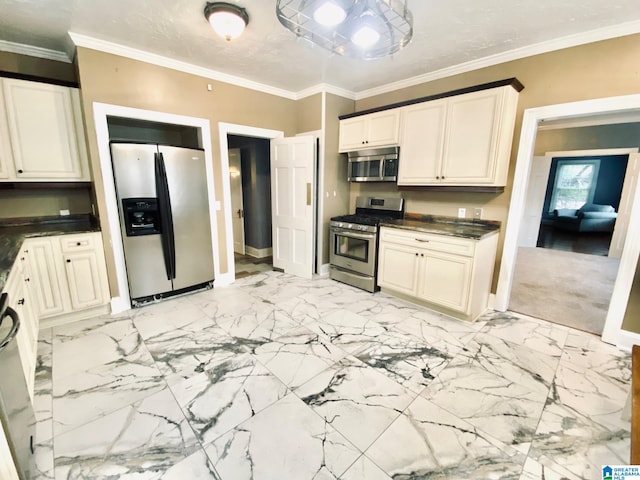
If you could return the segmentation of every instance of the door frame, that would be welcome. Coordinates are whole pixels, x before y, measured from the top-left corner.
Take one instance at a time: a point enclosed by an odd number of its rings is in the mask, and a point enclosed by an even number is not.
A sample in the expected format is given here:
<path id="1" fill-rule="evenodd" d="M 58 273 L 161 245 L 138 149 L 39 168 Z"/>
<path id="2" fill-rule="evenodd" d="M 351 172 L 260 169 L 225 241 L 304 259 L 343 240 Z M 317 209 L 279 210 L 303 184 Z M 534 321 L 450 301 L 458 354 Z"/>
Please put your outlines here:
<path id="1" fill-rule="evenodd" d="M 532 108 L 524 111 L 511 197 L 505 232 L 505 238 L 494 305 L 497 310 L 503 311 L 507 310 L 512 286 L 519 232 L 525 205 L 525 197 L 539 124 L 547 120 L 565 119 L 590 116 L 606 113 L 627 113 L 640 111 L 640 94 L 629 95 L 589 100 Z M 636 194 L 633 203 L 631 217 L 627 233 L 627 237 L 620 261 L 620 266 L 616 280 L 609 309 L 605 323 L 602 340 L 628 350 L 635 343 L 640 343 L 640 334 L 623 330 L 622 324 L 640 252 L 640 194 Z"/>
<path id="2" fill-rule="evenodd" d="M 240 239 L 235 238 L 235 233 L 233 236 L 233 248 L 235 253 L 236 244 L 241 244 L 241 254 L 244 255 L 246 254 L 246 233 L 244 227 L 244 213 L 242 213 L 242 217 L 238 217 L 242 220 L 241 225 L 241 230 L 242 238 Z M 242 205 L 241 211 L 244 212 L 243 194 L 242 177 L 241 154 L 241 148 L 230 149 L 233 150 L 237 150 L 240 158 L 238 168 L 239 166 L 239 170 L 238 174 L 240 179 L 239 187 L 240 201 Z M 232 208 L 232 225 L 235 218 L 235 213 Z M 233 193 L 233 189 L 230 188 L 230 195 L 234 194 Z"/>
<path id="3" fill-rule="evenodd" d="M 125 264 L 123 243 L 118 210 L 118 206 L 109 143 L 108 117 L 111 116 L 187 126 L 198 128 L 205 156 L 214 267 L 214 283 L 218 284 L 220 275 L 219 240 L 216 217 L 218 202 L 215 201 L 215 193 L 212 152 L 211 147 L 210 123 L 208 119 L 172 114 L 102 103 L 93 102 L 93 113 L 104 196 L 105 205 L 107 216 L 106 220 L 109 226 L 110 236 L 105 242 L 110 241 L 114 259 L 116 279 L 119 295 L 111 298 L 111 313 L 115 314 L 131 309 L 130 296 Z"/>
<path id="4" fill-rule="evenodd" d="M 235 280 L 235 269 L 233 243 L 233 232 L 231 202 L 231 190 L 229 176 L 228 135 L 238 135 L 259 138 L 272 139 L 284 137 L 284 132 L 280 131 L 223 122 L 219 122 L 218 126 L 220 147 L 220 153 L 222 172 L 222 185 L 226 236 L 227 250 L 227 261 L 228 269 L 227 273 L 222 274 L 224 284 L 232 284 Z"/>

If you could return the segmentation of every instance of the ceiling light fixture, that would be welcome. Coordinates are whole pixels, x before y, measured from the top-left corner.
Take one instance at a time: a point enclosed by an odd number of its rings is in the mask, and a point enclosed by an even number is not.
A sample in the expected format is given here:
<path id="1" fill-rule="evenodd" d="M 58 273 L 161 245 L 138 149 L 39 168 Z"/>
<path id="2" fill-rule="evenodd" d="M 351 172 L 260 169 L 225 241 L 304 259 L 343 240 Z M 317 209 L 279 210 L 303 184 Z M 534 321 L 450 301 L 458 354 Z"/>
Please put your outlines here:
<path id="1" fill-rule="evenodd" d="M 276 13 L 280 23 L 299 37 L 337 54 L 360 59 L 374 59 L 392 55 L 404 47 L 410 42 L 413 32 L 413 17 L 407 6 L 407 0 L 277 0 Z"/>
<path id="2" fill-rule="evenodd" d="M 230 41 L 237 38 L 241 35 L 249 21 L 248 13 L 245 9 L 233 4 L 225 2 L 208 2 L 205 6 L 204 11 L 204 15 L 216 33 L 226 40 Z"/>

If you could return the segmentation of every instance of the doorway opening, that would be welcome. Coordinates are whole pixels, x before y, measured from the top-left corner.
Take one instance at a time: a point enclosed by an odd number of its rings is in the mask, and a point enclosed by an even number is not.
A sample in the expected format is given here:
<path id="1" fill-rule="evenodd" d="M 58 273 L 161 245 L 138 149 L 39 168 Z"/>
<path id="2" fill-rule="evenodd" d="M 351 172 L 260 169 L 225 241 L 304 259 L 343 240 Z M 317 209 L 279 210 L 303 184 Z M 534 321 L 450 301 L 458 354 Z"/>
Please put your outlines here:
<path id="1" fill-rule="evenodd" d="M 619 211 L 628 211 L 629 196 L 622 197 L 629 155 L 638 149 L 614 149 L 547 152 L 544 156 L 533 158 L 527 193 L 527 202 L 523 216 L 523 227 L 516 259 L 514 276 L 509 307 L 513 311 L 598 335 L 602 334 L 620 262 L 620 249 L 616 248 L 617 240 L 610 250 Z M 580 143 L 582 138 L 603 136 L 610 138 L 617 127 L 613 124 L 605 129 L 591 128 L 589 136 L 577 129 L 564 129 L 557 133 Z M 624 220 L 615 233 L 618 239 L 625 234 Z M 632 170 L 627 181 L 631 182 L 635 176 Z"/>
<path id="2" fill-rule="evenodd" d="M 226 258 L 227 272 L 220 281 L 230 285 L 236 279 L 235 270 L 233 224 L 233 214 L 231 206 L 231 191 L 228 136 L 233 135 L 270 140 L 271 208 L 273 267 L 303 278 L 311 278 L 314 273 L 314 256 L 316 241 L 316 196 L 314 188 L 317 168 L 315 154 L 316 138 L 312 135 L 306 135 L 284 138 L 284 132 L 220 122 L 219 133 L 225 225 L 227 252 Z"/>
<path id="3" fill-rule="evenodd" d="M 518 151 L 514 181 L 495 302 L 495 308 L 503 311 L 508 309 L 514 275 L 515 263 L 526 200 L 526 192 L 531 170 L 534 149 L 538 128 L 541 122 L 574 119 L 597 119 L 613 113 L 619 116 L 631 116 L 640 110 L 640 94 L 599 99 L 528 109 L 524 112 L 520 143 Z M 640 197 L 634 193 L 630 196 L 629 211 L 623 213 L 630 219 L 626 223 L 619 268 L 609 306 L 602 336 L 603 341 L 627 348 L 640 340 L 640 333 L 621 329 L 640 252 L 640 219 L 637 214 L 640 210 Z M 635 174 L 633 186 L 637 185 L 638 178 Z M 601 124 L 614 122 L 601 122 Z"/>
<path id="4" fill-rule="evenodd" d="M 271 218 L 271 185 L 270 162 L 270 143 L 268 139 L 235 135 L 227 135 L 229 163 L 229 174 L 233 231 L 234 264 L 236 278 L 241 278 L 273 269 L 272 225 Z"/>
<path id="5" fill-rule="evenodd" d="M 629 155 L 635 149 L 608 149 L 579 151 L 547 152 L 544 156 L 533 158 L 527 193 L 509 308 L 517 312 L 598 335 L 602 334 L 619 265 L 619 258 L 625 229 L 624 220 L 616 232 L 616 240 L 611 248 L 618 212 L 628 210 L 629 195 L 622 197 Z M 580 138 L 586 136 L 578 130 L 561 130 L 566 138 Z M 627 181 L 633 181 L 634 175 L 632 170 Z"/>

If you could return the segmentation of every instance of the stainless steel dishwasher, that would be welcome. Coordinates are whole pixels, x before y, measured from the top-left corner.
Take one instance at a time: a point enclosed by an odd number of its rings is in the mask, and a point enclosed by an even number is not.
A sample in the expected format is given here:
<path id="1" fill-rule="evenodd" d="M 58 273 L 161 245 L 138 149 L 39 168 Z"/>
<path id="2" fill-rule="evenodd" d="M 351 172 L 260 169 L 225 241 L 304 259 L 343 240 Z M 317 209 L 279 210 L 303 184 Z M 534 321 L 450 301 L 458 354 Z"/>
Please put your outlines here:
<path id="1" fill-rule="evenodd" d="M 24 375 L 16 338 L 20 328 L 20 319 L 16 312 L 8 306 L 8 294 L 4 293 L 0 296 L 0 422 L 8 442 L 19 477 L 24 480 L 28 480 L 35 472 L 34 444 L 35 426 L 35 417 L 33 408 Z"/>

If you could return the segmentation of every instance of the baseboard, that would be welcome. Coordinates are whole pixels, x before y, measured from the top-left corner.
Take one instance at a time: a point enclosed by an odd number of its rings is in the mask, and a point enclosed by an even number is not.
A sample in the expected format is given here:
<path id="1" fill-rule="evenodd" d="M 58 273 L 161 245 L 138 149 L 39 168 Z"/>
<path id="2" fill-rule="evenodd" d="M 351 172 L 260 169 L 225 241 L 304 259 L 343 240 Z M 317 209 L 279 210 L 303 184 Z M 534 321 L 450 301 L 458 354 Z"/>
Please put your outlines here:
<path id="1" fill-rule="evenodd" d="M 120 296 L 112 298 L 110 303 L 111 307 L 111 314 L 118 314 L 131 309 L 131 305 L 129 301 Z"/>
<path id="2" fill-rule="evenodd" d="M 328 277 L 330 272 L 330 264 L 323 264 L 322 266 L 321 264 L 320 270 L 317 274 L 321 277 Z"/>
<path id="3" fill-rule="evenodd" d="M 108 304 L 88 309 L 48 318 L 40 320 L 40 329 L 44 329 L 63 325 L 78 321 L 112 313 Z"/>
<path id="4" fill-rule="evenodd" d="M 496 294 L 490 293 L 489 295 L 487 307 L 490 310 L 495 310 L 496 298 Z"/>
<path id="5" fill-rule="evenodd" d="M 218 275 L 215 279 L 214 282 L 214 288 L 217 287 L 221 287 L 231 285 L 234 281 L 235 280 L 234 275 L 233 276 L 230 272 L 226 272 L 228 273 Z"/>
<path id="6" fill-rule="evenodd" d="M 632 348 L 634 344 L 640 344 L 640 334 L 621 329 L 619 330 L 616 346 L 618 348 L 625 351 L 631 352 Z"/>
<path id="7" fill-rule="evenodd" d="M 273 251 L 273 247 L 259 249 L 254 247 L 249 246 L 245 246 L 245 252 L 246 254 L 255 258 L 264 258 L 270 256 L 272 256 Z"/>

